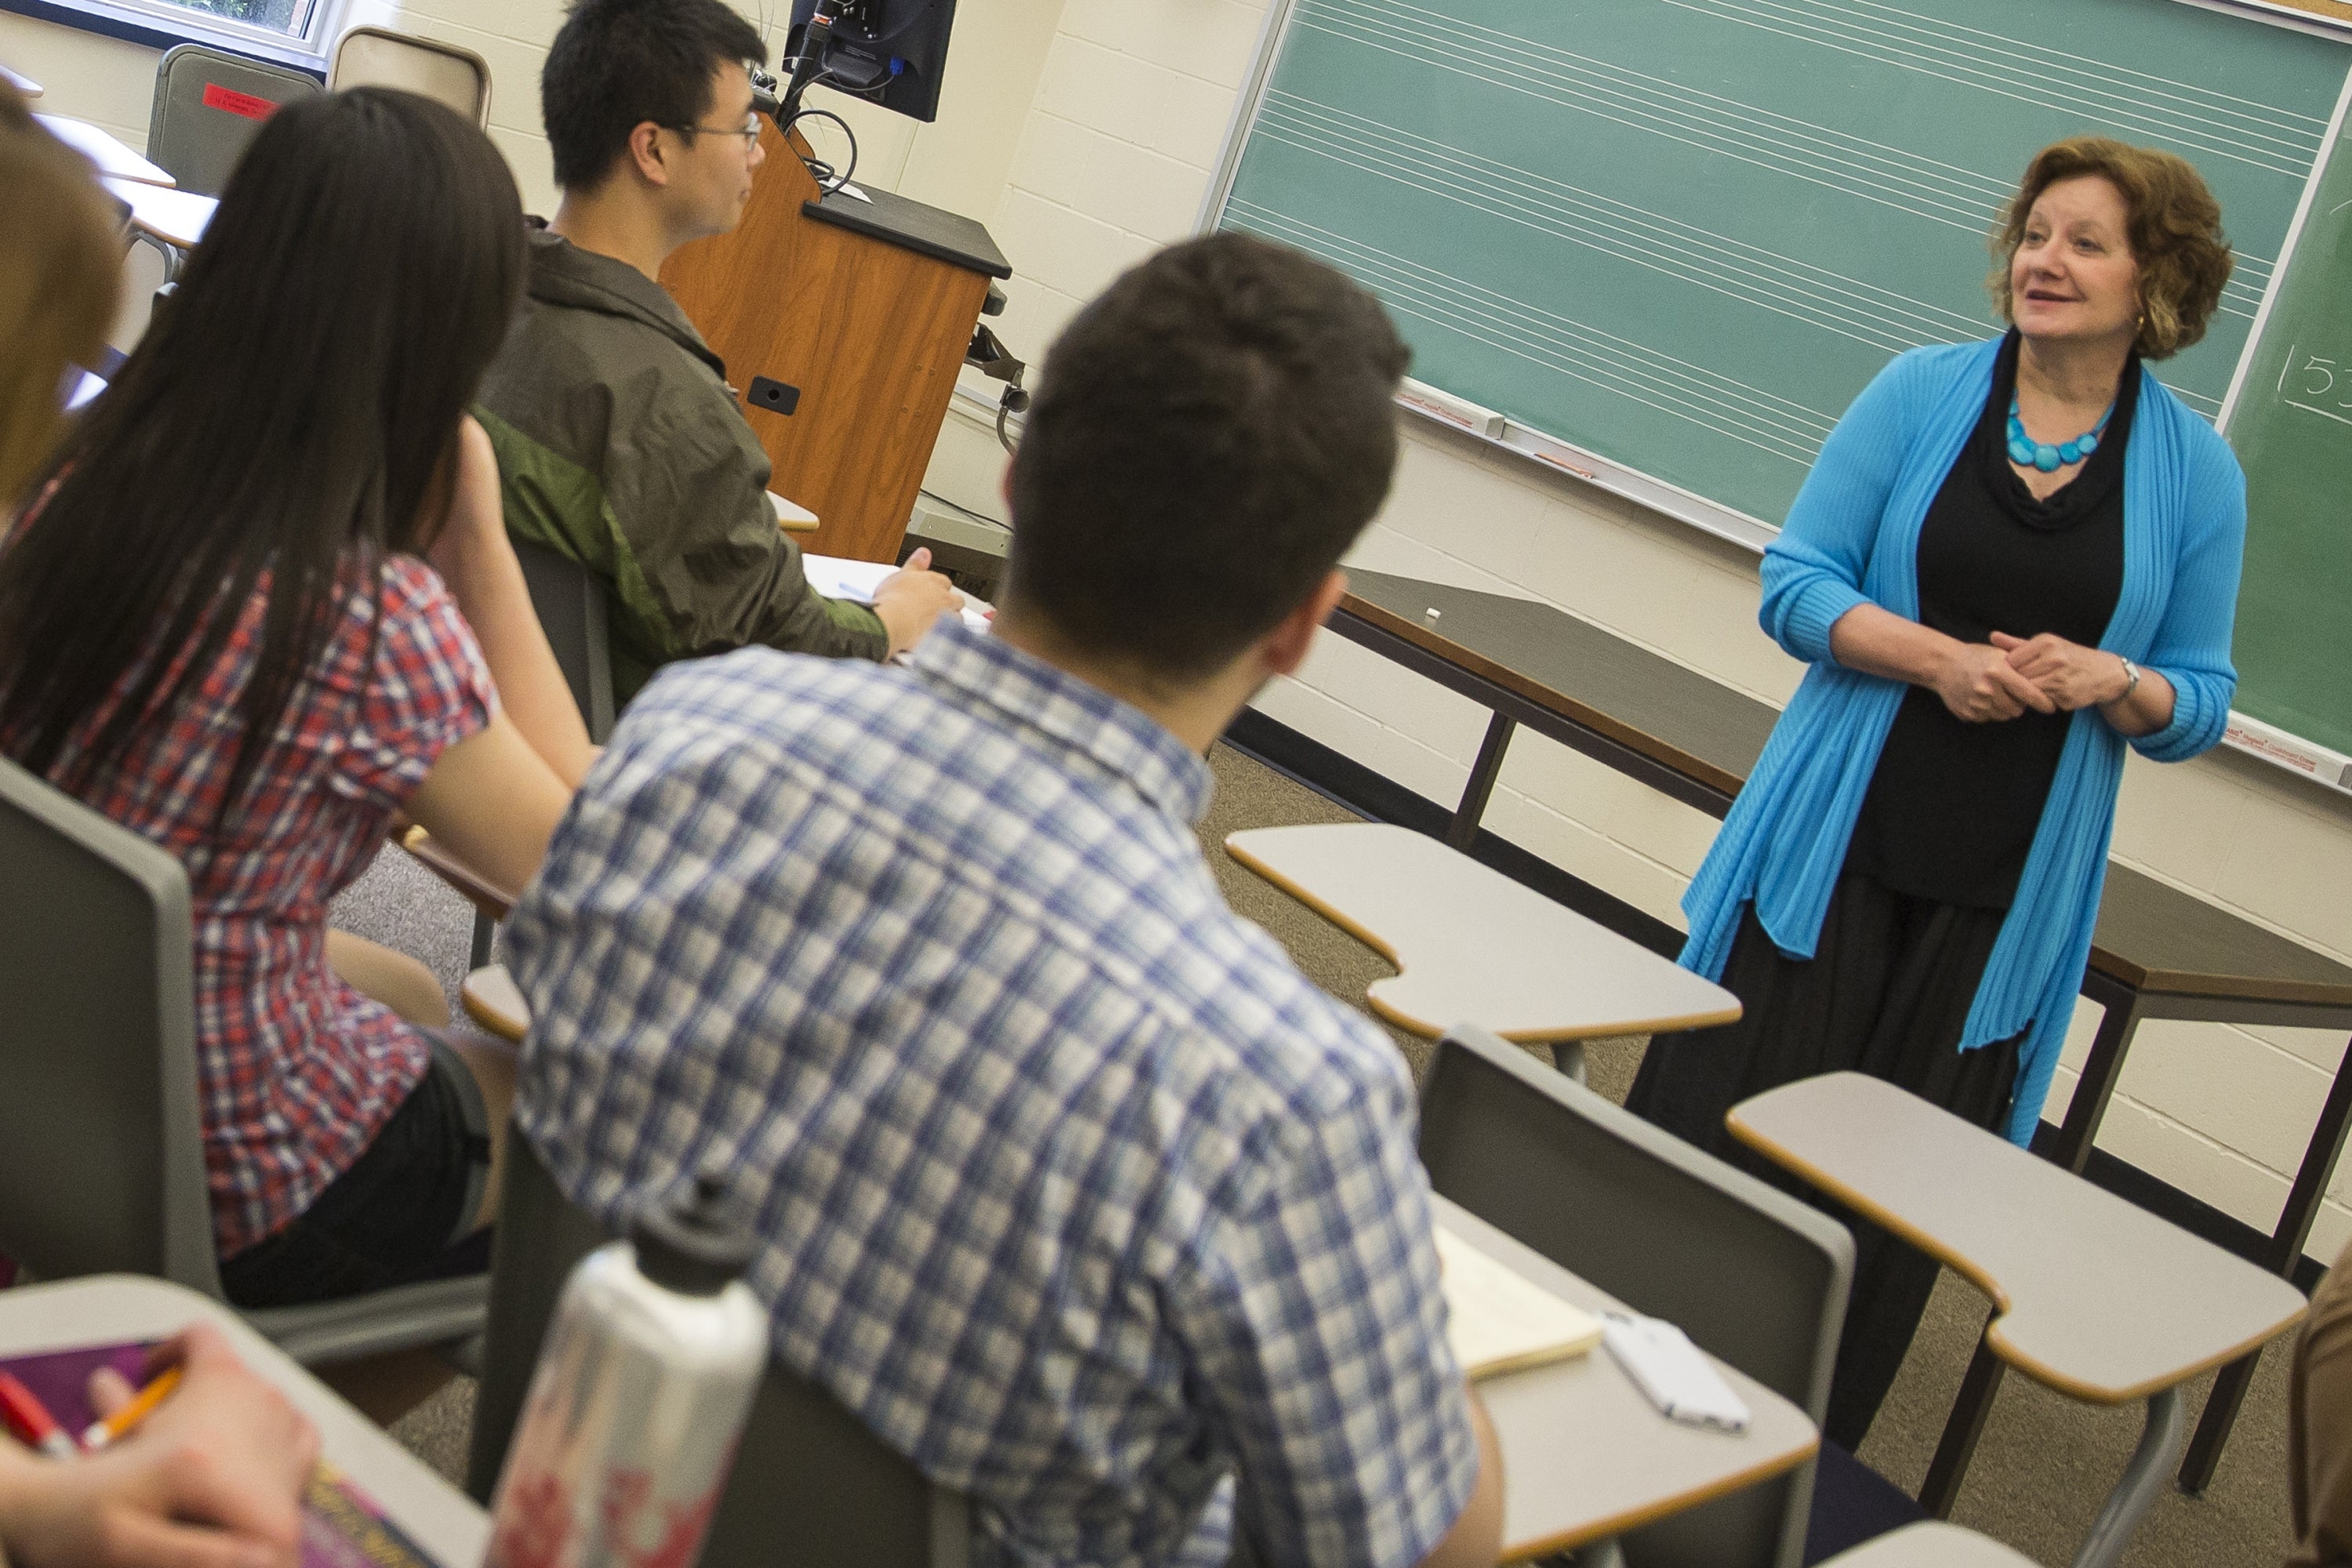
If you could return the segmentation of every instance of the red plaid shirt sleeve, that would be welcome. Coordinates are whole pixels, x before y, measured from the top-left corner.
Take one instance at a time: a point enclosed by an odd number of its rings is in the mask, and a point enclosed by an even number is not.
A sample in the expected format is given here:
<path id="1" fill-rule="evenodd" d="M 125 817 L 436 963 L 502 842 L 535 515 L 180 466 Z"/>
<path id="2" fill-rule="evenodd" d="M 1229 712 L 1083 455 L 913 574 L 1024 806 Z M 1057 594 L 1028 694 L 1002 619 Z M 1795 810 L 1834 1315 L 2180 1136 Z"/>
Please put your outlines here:
<path id="1" fill-rule="evenodd" d="M 395 554 L 385 563 L 373 668 L 331 783 L 337 792 L 387 812 L 399 809 L 423 781 L 444 751 L 486 728 L 498 708 L 495 688 L 473 634 L 442 581 L 430 566 L 414 557 Z"/>

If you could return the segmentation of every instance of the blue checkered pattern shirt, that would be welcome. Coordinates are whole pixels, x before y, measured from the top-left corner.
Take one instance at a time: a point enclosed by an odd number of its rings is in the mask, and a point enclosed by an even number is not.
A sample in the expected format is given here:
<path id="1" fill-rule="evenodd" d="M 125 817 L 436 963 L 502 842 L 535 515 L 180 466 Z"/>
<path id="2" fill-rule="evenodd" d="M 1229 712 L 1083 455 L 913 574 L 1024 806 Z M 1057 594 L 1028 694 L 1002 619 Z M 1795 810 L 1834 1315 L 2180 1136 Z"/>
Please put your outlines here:
<path id="1" fill-rule="evenodd" d="M 1205 763 L 1145 714 L 997 639 L 942 624 L 903 668 L 748 651 L 668 668 L 635 701 L 582 791 L 508 930 L 509 963 L 535 1019 L 520 1098 L 522 1124 L 571 1195 L 604 1218 L 715 1161 L 756 1211 L 762 1245 L 750 1278 L 772 1314 L 774 1350 L 934 1479 L 975 1499 L 982 1562 L 1114 1565 L 1223 1563 L 1238 1511 L 1264 1555 L 1279 1563 L 1406 1565 L 1439 1542 L 1470 1496 L 1478 1459 L 1460 1374 L 1448 1350 L 1410 1078 L 1390 1042 L 1303 979 L 1268 936 L 1225 907 L 1192 831 L 1212 788 Z"/>

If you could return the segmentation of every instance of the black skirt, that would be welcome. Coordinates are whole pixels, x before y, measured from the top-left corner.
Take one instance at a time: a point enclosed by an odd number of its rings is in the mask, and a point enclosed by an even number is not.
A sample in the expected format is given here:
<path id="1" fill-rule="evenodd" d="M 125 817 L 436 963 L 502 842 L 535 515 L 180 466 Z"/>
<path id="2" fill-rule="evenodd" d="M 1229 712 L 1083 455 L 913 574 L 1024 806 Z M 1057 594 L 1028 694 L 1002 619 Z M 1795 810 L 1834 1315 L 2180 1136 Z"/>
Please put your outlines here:
<path id="1" fill-rule="evenodd" d="M 1854 1069 L 1893 1083 L 1980 1127 L 1999 1131 L 2006 1122 L 2015 1083 L 2019 1037 L 1965 1052 L 1956 1048 L 2005 912 L 1944 904 L 1891 890 L 1866 876 L 1848 873 L 1834 889 L 1811 961 L 1780 955 L 1750 909 L 1745 910 L 1721 983 L 1742 1000 L 1743 1016 L 1728 1026 L 1654 1037 L 1626 1104 L 1635 1113 L 1832 1215 L 1849 1226 L 1857 1243 L 1855 1273 L 1824 1433 L 1849 1451 L 1858 1447 L 1900 1366 L 1937 1279 L 1936 1262 L 1738 1144 L 1724 1128 L 1731 1106 L 1772 1088 L 1826 1072 Z"/>

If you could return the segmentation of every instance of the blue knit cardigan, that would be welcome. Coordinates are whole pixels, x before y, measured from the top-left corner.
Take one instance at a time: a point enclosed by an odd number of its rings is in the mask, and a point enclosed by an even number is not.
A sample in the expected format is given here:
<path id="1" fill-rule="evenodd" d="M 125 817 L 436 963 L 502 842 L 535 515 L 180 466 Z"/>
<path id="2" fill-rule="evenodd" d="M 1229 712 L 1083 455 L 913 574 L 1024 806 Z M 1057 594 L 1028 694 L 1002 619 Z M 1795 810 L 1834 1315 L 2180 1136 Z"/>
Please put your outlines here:
<path id="1" fill-rule="evenodd" d="M 1719 979 L 1747 903 L 1784 955 L 1811 959 L 1860 807 L 1906 684 L 1839 667 L 1829 647 L 1832 623 L 1864 602 L 1916 620 L 1918 611 L 1915 549 L 1927 510 L 1978 422 L 1989 395 L 1999 342 L 1916 349 L 1895 359 L 1862 393 L 1830 437 L 1762 565 L 1761 626 L 1790 654 L 1811 665 L 1683 900 L 1691 932 L 1680 963 Z M 2223 732 L 2237 679 L 2229 656 L 2245 522 L 2244 476 L 2224 440 L 2146 371 L 2126 452 L 2124 574 L 2118 602 L 2099 645 L 2165 675 L 2178 694 L 2171 723 L 2130 743 L 2156 762 L 2183 761 L 2216 744 Z M 2092 940 L 2122 768 L 2124 738 L 2092 708 L 2075 712 L 2022 875 L 1965 1023 L 1961 1050 L 2024 1033 L 2007 1135 L 2021 1145 L 2031 1140 L 2063 1043 Z"/>

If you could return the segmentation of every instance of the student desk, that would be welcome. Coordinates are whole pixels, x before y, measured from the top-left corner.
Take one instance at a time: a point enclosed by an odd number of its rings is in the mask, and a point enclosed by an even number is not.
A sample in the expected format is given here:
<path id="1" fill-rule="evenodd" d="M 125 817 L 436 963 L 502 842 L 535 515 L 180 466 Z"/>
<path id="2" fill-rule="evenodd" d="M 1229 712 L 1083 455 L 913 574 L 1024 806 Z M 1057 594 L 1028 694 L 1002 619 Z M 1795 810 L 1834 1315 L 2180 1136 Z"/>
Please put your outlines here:
<path id="1" fill-rule="evenodd" d="M 130 223 L 137 235 L 156 244 L 163 250 L 167 281 L 176 279 L 183 258 L 200 242 L 219 204 L 215 197 L 115 176 L 106 176 L 100 183 L 130 208 Z"/>
<path id="2" fill-rule="evenodd" d="M 1712 1026 L 1737 1021 L 1741 1006 L 1732 994 L 1643 946 L 1419 833 L 1389 824 L 1350 823 L 1265 827 L 1231 834 L 1224 844 L 1233 858 L 1389 957 L 1401 973 L 1372 983 L 1367 1000 L 1382 1017 L 1425 1038 L 1434 1039 L 1457 1022 L 1473 1020 L 1516 1042 L 1556 1042 Z"/>
<path id="3" fill-rule="evenodd" d="M 1475 1384 L 1496 1430 L 1504 1463 L 1504 1562 L 1519 1562 L 1591 1545 L 1792 1469 L 1817 1450 L 1817 1432 L 1801 1409 L 1722 1362 L 1715 1364 L 1748 1405 L 1752 1419 L 1746 1431 L 1733 1435 L 1675 1423 L 1660 1415 L 1603 1347 L 1580 1357 L 1481 1380 Z M 1621 1303 L 1457 1205 L 1433 1195 L 1434 1223 L 1572 1303 L 1593 1313 L 1624 1310 Z"/>
<path id="4" fill-rule="evenodd" d="M 37 113 L 33 117 L 51 134 L 89 159 L 101 176 L 118 177 L 136 183 L 166 187 L 176 186 L 175 178 L 98 126 L 86 121 L 52 114 Z"/>
<path id="5" fill-rule="evenodd" d="M 1720 819 L 1754 763 L 1778 715 L 1775 709 L 1548 605 L 1367 571 L 1350 570 L 1350 589 L 1330 623 L 1332 630 L 1487 707 L 1494 715 L 1446 837 L 1458 849 L 1472 843 L 1515 727 L 1521 723 Z M 2352 1030 L 2352 969 L 2121 865 L 2111 864 L 2082 992 L 2105 1012 L 2050 1157 L 2078 1173 L 2084 1167 L 2138 1023 L 2153 1018 Z M 2259 1261 L 2284 1276 L 2294 1269 L 2352 1119 L 2352 1074 L 2341 1060 L 2281 1216 Z M 2179 1479 L 2192 1492 L 2207 1485 L 2253 1372 L 2252 1356 L 2224 1368 L 2189 1450 Z M 1972 1374 L 1947 1435 L 1947 1447 L 1972 1439 L 1991 1395 L 1972 1412 L 1968 1394 L 1998 1373 Z M 1967 1463 L 1963 1447 L 1948 1465 L 1942 1450 L 1929 1485 Z"/>
<path id="6" fill-rule="evenodd" d="M 397 1525 L 446 1568 L 468 1568 L 481 1559 L 489 1533 L 489 1520 L 472 1501 L 250 1329 L 232 1310 L 184 1287 L 141 1276 L 106 1275 L 16 1289 L 0 1294 L 0 1357 L 103 1343 L 164 1339 L 202 1320 L 226 1334 L 245 1365 L 277 1386 L 320 1429 L 323 1456 L 373 1498 Z"/>

